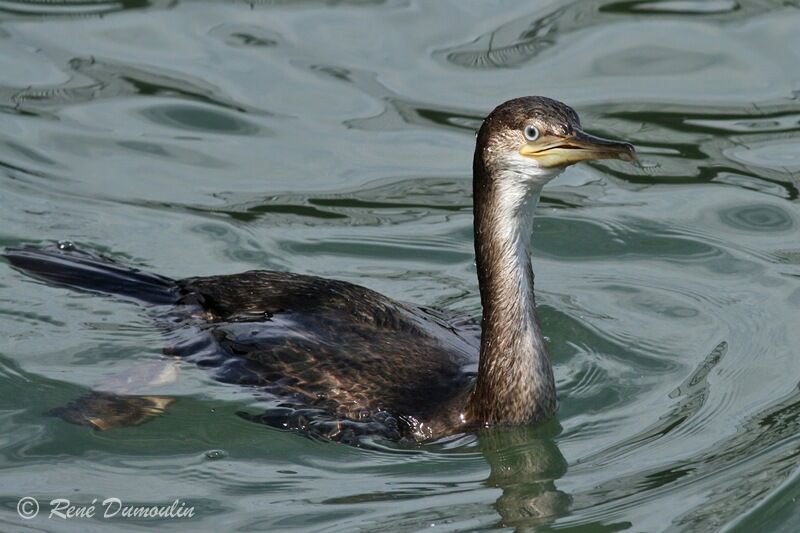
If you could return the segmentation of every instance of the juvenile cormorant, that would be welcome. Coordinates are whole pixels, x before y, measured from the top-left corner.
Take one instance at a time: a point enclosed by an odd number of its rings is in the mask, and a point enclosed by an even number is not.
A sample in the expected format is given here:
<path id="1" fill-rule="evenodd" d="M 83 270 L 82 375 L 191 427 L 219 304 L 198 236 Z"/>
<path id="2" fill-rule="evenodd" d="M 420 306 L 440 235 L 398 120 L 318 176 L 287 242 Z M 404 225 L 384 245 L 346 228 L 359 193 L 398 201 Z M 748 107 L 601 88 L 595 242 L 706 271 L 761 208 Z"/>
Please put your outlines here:
<path id="1" fill-rule="evenodd" d="M 269 271 L 250 271 L 238 274 L 174 280 L 123 266 L 99 255 L 61 247 L 24 247 L 7 249 L 4 255 L 15 268 L 53 284 L 124 297 L 165 309 L 157 323 L 174 338 L 166 352 L 214 369 L 217 380 L 250 386 L 275 402 L 265 414 L 245 415 L 260 422 L 342 440 L 367 433 L 394 439 L 411 438 L 420 441 L 494 424 L 525 424 L 545 419 L 557 409 L 554 376 L 536 314 L 530 253 L 533 213 L 543 186 L 570 165 L 585 160 L 608 159 L 635 160 L 635 151 L 630 144 L 602 139 L 583 132 L 576 112 L 563 103 L 543 97 L 522 97 L 502 103 L 487 116 L 478 131 L 473 163 L 474 240 L 482 309 L 479 338 L 476 326 L 441 312 L 404 304 L 355 284 L 306 275 Z M 140 422 L 169 403 L 164 397 L 124 396 L 96 393 L 55 411 L 65 419 L 103 429 Z M 466 370 L 478 359 L 477 374 Z"/>

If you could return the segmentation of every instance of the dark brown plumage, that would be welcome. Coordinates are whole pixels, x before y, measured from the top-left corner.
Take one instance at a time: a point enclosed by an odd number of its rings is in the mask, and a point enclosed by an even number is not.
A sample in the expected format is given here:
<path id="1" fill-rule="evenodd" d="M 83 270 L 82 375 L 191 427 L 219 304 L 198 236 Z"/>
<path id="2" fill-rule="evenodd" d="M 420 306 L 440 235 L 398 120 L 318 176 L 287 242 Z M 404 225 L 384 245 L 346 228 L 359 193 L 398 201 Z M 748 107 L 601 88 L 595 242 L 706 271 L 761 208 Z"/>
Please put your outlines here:
<path id="1" fill-rule="evenodd" d="M 536 317 L 529 245 L 533 212 L 541 187 L 568 165 L 581 160 L 605 158 L 632 159 L 633 147 L 583 134 L 577 114 L 563 103 L 540 97 L 524 97 L 501 104 L 485 120 L 478 133 L 474 158 L 475 250 L 483 314 L 480 328 L 465 318 L 397 302 L 364 287 L 318 277 L 270 271 L 253 271 L 232 275 L 190 278 L 176 281 L 119 265 L 104 257 L 66 247 L 6 249 L 4 256 L 18 269 L 53 284 L 125 297 L 149 304 L 172 305 L 157 321 L 171 339 L 165 352 L 211 369 L 218 380 L 251 387 L 254 393 L 272 402 L 266 413 L 242 415 L 252 420 L 350 442 L 367 433 L 394 439 L 426 440 L 488 424 L 534 422 L 552 414 L 557 404 L 553 374 Z M 54 412 L 65 419 L 99 428 L 140 423 L 168 405 L 161 397 L 95 395 Z M 124 414 L 125 400 L 130 402 L 131 416 Z M 110 416 L 102 417 L 103 405 L 108 406 Z"/>

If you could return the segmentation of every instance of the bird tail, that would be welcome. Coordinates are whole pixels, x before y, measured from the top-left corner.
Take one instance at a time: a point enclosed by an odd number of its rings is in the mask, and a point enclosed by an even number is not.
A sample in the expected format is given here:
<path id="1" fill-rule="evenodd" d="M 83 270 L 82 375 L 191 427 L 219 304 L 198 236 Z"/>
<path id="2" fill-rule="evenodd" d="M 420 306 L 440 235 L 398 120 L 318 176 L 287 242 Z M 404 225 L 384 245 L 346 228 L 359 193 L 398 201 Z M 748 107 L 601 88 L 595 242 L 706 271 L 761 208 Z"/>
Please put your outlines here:
<path id="1" fill-rule="evenodd" d="M 115 295 L 133 299 L 140 302 L 158 305 L 175 303 L 177 299 L 177 283 L 169 278 L 146 272 L 116 263 L 112 259 L 93 253 L 76 249 L 70 244 L 38 248 L 30 246 L 7 248 L 0 254 L 15 268 L 32 277 L 54 285 L 108 295 Z"/>

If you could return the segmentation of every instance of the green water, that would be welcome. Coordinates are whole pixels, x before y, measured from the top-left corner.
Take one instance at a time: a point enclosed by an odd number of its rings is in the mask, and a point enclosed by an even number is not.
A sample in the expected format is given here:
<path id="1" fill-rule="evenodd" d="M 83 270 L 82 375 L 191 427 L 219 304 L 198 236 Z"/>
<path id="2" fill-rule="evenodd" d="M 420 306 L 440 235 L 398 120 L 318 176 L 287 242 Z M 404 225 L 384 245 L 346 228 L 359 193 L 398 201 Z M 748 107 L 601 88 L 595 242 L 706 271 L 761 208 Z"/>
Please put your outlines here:
<path id="1" fill-rule="evenodd" d="M 160 357 L 164 339 L 136 305 L 45 286 L 0 263 L 0 530 L 166 529 L 456 531 L 496 527 L 596 531 L 800 530 L 800 348 L 800 10 L 796 1 L 586 1 L 560 2 L 394 1 L 384 2 L 0 0 L 0 246 L 67 240 L 175 278 L 261 268 L 288 270 L 353 281 L 403 300 L 479 314 L 471 236 L 470 170 L 475 127 L 488 110 L 507 98 L 529 94 L 551 95 L 576 107 L 588 132 L 633 141 L 642 155 L 642 169 L 616 162 L 574 166 L 546 187 L 534 231 L 534 260 L 542 324 L 549 341 L 561 401 L 557 421 L 538 427 L 468 435 L 416 448 L 360 449 L 312 440 L 247 422 L 234 414 L 255 403 L 248 391 L 215 382 L 201 368 L 180 366 L 178 382 L 158 389 L 179 399 L 166 415 L 139 427 L 97 433 L 44 415 L 112 376 L 125 375 Z M 51 498 L 68 498 L 78 506 L 111 497 L 132 505 L 165 505 L 177 498 L 196 509 L 193 519 L 47 518 Z M 23 495 L 40 500 L 40 516 L 23 522 L 15 508 Z"/>

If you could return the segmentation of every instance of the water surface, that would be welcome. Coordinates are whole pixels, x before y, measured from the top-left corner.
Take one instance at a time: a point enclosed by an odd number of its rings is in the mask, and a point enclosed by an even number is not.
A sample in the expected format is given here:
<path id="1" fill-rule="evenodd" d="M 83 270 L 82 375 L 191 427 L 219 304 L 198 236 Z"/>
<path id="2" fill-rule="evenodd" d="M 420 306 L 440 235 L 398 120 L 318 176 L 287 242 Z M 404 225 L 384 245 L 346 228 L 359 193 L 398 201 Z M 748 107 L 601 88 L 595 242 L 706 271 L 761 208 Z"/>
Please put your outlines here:
<path id="1" fill-rule="evenodd" d="M 99 433 L 44 415 L 108 379 L 160 359 L 163 340 L 148 315 L 134 305 L 44 286 L 0 264 L 0 529 L 81 530 L 89 528 L 187 527 L 187 521 L 48 520 L 44 515 L 24 524 L 15 512 L 19 497 L 68 498 L 79 505 L 112 496 L 132 504 L 166 504 L 179 497 L 196 508 L 195 529 L 422 530 L 458 531 L 494 527 L 597 531 L 796 531 L 800 525 L 797 458 L 800 447 L 800 238 L 800 43 L 798 3 L 793 1 L 327 2 L 317 1 L 0 1 L 0 246 L 66 240 L 174 278 L 259 268 L 288 270 L 349 280 L 404 300 L 479 314 L 472 249 L 470 171 L 475 128 L 494 104 L 528 93 L 558 97 L 577 108 L 588 131 L 634 142 L 642 154 L 642 168 L 607 162 L 572 167 L 545 189 L 534 232 L 535 267 L 541 317 L 555 368 L 561 406 L 556 420 L 539 427 L 489 431 L 412 449 L 377 443 L 373 450 L 320 442 L 246 422 L 234 414 L 255 406 L 248 391 L 217 383 L 193 365 L 180 366 L 178 382 L 158 390 L 180 399 L 165 416 L 142 426 Z"/>

